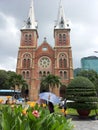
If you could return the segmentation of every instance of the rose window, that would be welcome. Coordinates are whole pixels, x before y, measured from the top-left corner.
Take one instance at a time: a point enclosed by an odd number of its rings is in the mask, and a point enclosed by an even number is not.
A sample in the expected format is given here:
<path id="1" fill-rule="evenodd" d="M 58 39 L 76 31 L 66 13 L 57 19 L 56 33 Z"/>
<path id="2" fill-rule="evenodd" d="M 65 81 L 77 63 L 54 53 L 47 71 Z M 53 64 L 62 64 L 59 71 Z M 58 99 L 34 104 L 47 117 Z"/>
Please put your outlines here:
<path id="1" fill-rule="evenodd" d="M 43 68 L 48 68 L 50 65 L 50 59 L 47 57 L 42 57 L 39 62 L 39 65 Z"/>

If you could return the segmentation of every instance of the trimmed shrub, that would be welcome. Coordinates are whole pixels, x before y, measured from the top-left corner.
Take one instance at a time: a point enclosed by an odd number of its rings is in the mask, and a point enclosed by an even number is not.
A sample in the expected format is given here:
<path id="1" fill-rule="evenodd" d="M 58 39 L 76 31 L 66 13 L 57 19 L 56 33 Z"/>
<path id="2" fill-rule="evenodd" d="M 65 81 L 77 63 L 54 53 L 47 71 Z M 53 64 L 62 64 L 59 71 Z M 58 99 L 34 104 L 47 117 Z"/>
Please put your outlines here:
<path id="1" fill-rule="evenodd" d="M 74 102 L 69 102 L 67 103 L 67 107 L 72 108 L 83 110 L 82 109 L 88 110 L 97 109 L 98 107 L 98 99 L 95 87 L 93 83 L 87 78 L 80 76 L 77 77 L 71 81 L 67 87 L 66 92 L 67 96 L 66 94 L 67 100 L 71 100 Z"/>

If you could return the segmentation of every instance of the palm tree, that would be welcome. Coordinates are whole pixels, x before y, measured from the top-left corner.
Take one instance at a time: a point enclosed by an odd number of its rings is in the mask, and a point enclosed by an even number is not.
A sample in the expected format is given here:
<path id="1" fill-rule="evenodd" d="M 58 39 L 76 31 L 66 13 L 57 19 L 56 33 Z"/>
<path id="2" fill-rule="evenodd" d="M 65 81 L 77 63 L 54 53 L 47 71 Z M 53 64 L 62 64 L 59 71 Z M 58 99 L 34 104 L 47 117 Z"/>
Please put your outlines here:
<path id="1" fill-rule="evenodd" d="M 28 86 L 26 82 L 23 78 L 22 75 L 18 74 L 17 75 L 15 72 L 11 73 L 9 80 L 11 87 L 12 88 L 13 88 L 15 92 L 16 87 L 17 85 L 19 89 L 22 90 L 27 88 Z"/>
<path id="2" fill-rule="evenodd" d="M 60 77 L 56 76 L 52 74 L 51 74 L 47 76 L 42 78 L 41 82 L 41 86 L 43 86 L 43 88 L 47 88 L 45 89 L 49 88 L 49 90 L 53 91 L 53 89 L 55 86 L 58 87 L 61 85 Z"/>

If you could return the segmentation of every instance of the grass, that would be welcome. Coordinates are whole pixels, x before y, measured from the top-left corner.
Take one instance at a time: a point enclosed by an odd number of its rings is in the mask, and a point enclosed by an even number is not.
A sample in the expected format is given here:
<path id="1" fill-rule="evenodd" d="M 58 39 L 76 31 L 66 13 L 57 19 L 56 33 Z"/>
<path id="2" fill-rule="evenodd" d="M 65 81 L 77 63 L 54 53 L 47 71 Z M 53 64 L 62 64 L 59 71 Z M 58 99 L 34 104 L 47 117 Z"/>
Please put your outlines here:
<path id="1" fill-rule="evenodd" d="M 98 118 L 98 109 L 96 110 L 91 110 L 90 115 L 90 116 L 97 115 Z"/>
<path id="2" fill-rule="evenodd" d="M 67 111 L 69 115 L 78 115 L 77 110 L 76 109 L 68 108 Z"/>
<path id="3" fill-rule="evenodd" d="M 80 114 L 78 114 L 76 109 L 68 108 L 67 107 L 67 111 L 66 109 L 68 115 L 73 115 L 78 116 Z M 91 110 L 90 114 L 89 115 L 89 116 L 93 116 L 97 115 L 97 119 L 98 117 L 98 109 L 96 110 Z M 55 111 L 59 113 L 61 113 L 61 108 L 60 110 L 58 106 L 55 106 Z"/>
<path id="4" fill-rule="evenodd" d="M 75 109 L 73 109 L 69 108 L 68 110 L 67 108 L 68 114 L 69 115 L 73 115 L 78 116 L 79 115 Z M 98 120 L 98 109 L 96 110 L 91 110 L 91 113 L 90 111 L 89 117 L 91 117 L 96 116 Z"/>

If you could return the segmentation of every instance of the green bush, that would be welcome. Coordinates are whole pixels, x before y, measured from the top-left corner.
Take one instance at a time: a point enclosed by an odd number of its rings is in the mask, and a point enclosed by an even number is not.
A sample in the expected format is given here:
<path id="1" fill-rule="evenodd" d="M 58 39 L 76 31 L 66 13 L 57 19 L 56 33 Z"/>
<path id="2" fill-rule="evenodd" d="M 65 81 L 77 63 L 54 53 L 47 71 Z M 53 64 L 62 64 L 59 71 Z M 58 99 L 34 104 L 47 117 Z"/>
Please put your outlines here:
<path id="1" fill-rule="evenodd" d="M 95 87 L 93 83 L 88 79 L 84 77 L 79 76 L 77 77 L 71 81 L 67 87 L 66 92 L 67 96 L 66 94 L 67 100 L 71 100 L 74 102 L 68 102 L 67 105 L 69 108 L 73 108 L 82 110 L 84 109 L 88 110 L 97 109 L 98 107 L 98 99 Z"/>

